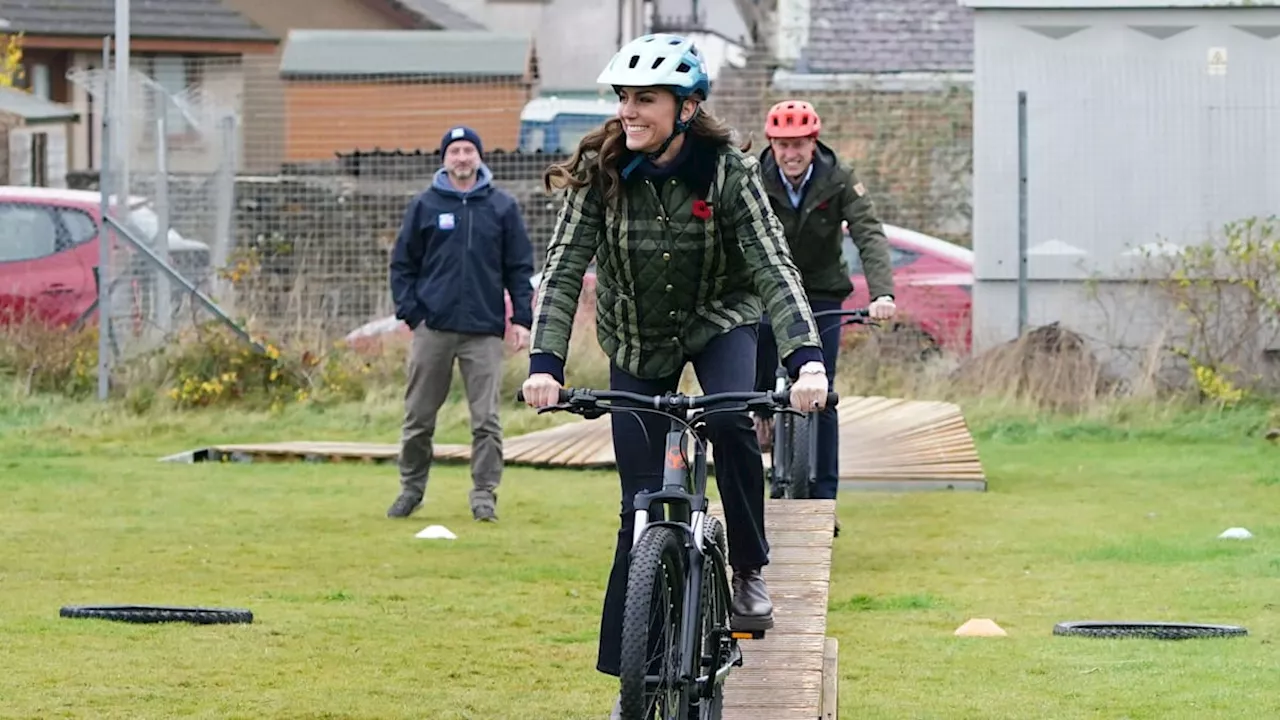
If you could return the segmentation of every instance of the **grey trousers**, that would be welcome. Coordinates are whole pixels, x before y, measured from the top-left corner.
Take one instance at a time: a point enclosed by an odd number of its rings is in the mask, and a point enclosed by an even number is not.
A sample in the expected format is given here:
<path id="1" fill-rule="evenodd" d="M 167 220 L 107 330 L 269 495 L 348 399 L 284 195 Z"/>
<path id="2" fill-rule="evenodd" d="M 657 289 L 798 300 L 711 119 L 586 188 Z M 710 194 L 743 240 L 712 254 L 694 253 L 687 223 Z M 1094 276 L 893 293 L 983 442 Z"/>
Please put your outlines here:
<path id="1" fill-rule="evenodd" d="M 437 331 L 420 324 L 414 331 L 407 364 L 407 383 L 405 395 L 405 409 L 399 465 L 402 493 L 423 498 L 433 457 L 433 442 L 438 413 L 449 393 L 455 359 L 462 375 L 469 406 L 472 437 L 471 469 L 473 485 L 470 495 L 471 508 L 494 507 L 503 468 L 503 440 L 498 407 L 504 352 L 503 339 L 499 337 Z"/>

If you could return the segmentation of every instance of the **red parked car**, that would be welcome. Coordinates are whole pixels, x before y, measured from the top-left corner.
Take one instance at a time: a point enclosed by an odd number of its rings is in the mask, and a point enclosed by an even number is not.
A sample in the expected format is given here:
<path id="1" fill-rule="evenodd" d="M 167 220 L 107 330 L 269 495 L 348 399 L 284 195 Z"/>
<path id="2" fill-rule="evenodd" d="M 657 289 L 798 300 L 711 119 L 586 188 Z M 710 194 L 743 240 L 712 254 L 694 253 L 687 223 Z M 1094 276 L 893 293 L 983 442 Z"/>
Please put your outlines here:
<path id="1" fill-rule="evenodd" d="M 0 186 L 0 328 L 18 322 L 34 321 L 54 327 L 72 324 L 82 317 L 87 320 L 97 294 L 95 271 L 99 262 L 100 192 L 16 186 Z M 170 264 L 190 279 L 202 278 L 208 272 L 209 248 L 205 243 L 185 238 L 172 229 L 168 233 Z M 128 220 L 142 240 L 154 237 L 160 221 L 143 198 L 134 198 Z M 127 259 L 127 253 L 117 252 L 113 259 L 113 266 Z M 120 287 L 122 298 L 137 294 Z M 117 248 L 128 243 L 118 240 Z"/>
<path id="2" fill-rule="evenodd" d="M 973 251 L 940 239 L 885 223 L 884 229 L 890 244 L 900 324 L 916 329 L 924 335 L 924 339 L 940 348 L 962 353 L 969 351 L 971 340 L 970 322 L 973 275 Z M 391 315 L 368 323 L 347 334 L 346 341 L 356 348 L 375 349 L 377 339 L 389 333 L 409 333 L 403 323 Z M 855 289 L 843 305 L 849 308 L 865 307 L 869 302 L 861 264 L 856 248 L 846 228 L 844 238 L 844 251 Z M 589 265 L 583 284 L 583 300 L 578 313 L 594 312 L 595 278 L 595 265 Z M 535 289 L 541 278 L 536 273 L 531 280 Z M 857 325 L 847 325 L 845 332 L 857 332 Z M 506 294 L 507 313 L 510 317 L 511 300 Z"/>

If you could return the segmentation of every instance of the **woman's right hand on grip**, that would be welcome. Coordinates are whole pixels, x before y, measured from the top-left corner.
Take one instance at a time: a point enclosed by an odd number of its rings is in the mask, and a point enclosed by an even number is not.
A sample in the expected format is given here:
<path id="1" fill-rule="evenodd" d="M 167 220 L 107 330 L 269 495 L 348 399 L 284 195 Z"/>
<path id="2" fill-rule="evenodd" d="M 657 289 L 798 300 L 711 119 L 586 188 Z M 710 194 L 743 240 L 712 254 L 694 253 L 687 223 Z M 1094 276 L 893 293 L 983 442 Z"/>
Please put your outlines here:
<path id="1" fill-rule="evenodd" d="M 544 373 L 535 373 L 527 378 L 522 385 L 522 391 L 525 403 L 531 407 L 537 409 L 547 407 L 555 404 L 559 401 L 559 397 L 562 386 L 552 375 Z"/>

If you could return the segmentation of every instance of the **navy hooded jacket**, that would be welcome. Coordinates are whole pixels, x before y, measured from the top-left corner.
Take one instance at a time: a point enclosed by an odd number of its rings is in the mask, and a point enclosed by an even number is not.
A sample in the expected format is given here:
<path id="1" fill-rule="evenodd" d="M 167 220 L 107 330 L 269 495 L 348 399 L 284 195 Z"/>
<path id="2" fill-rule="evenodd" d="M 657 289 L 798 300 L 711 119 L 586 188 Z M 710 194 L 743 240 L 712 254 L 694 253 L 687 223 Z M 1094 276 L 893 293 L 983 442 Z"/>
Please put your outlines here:
<path id="1" fill-rule="evenodd" d="M 532 323 L 532 249 L 517 200 L 491 184 L 492 172 L 481 163 L 476 184 L 466 192 L 454 189 L 444 169 L 437 171 L 432 186 L 415 197 L 407 209 L 392 254 L 389 280 L 398 318 L 414 329 L 421 322 L 433 330 L 504 336 L 506 323 L 503 290 L 511 294 L 513 324 L 530 327 Z"/>

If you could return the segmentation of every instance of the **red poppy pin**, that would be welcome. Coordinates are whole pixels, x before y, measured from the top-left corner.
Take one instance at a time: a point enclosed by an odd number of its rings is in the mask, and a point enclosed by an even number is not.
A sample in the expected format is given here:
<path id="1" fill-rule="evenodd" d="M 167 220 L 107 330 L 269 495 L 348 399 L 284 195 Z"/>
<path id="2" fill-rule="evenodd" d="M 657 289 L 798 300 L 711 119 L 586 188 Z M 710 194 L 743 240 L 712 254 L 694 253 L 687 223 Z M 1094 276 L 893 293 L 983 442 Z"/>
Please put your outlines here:
<path id="1" fill-rule="evenodd" d="M 816 210 L 823 210 L 827 209 L 829 205 L 829 201 L 824 201 L 818 205 L 817 204 Z"/>
<path id="2" fill-rule="evenodd" d="M 692 215 L 697 218 L 704 221 L 710 218 L 712 214 L 712 206 L 703 200 L 699 199 L 694 202 L 691 209 Z"/>

